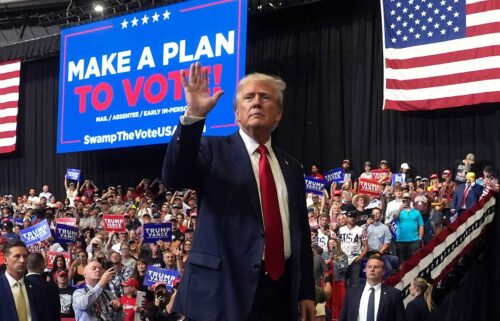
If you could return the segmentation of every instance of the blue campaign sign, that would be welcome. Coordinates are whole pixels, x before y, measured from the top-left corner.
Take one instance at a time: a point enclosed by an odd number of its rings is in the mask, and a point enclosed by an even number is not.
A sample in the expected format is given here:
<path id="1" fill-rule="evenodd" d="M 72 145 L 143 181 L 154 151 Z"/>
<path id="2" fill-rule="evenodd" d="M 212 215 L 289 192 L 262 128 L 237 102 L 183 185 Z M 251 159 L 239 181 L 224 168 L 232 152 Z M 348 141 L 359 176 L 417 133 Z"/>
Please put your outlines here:
<path id="1" fill-rule="evenodd" d="M 325 173 L 324 174 L 325 180 L 330 183 L 334 182 L 339 183 L 343 183 L 344 181 L 344 173 L 345 175 L 344 169 L 340 167 L 341 168 L 335 168 Z"/>
<path id="2" fill-rule="evenodd" d="M 57 152 L 60 153 L 166 143 L 172 136 L 186 105 L 182 84 L 181 71 L 188 71 L 191 63 L 198 61 L 208 69 L 209 93 L 223 89 L 225 93 L 211 112 L 206 122 L 205 135 L 225 135 L 234 132 L 237 126 L 232 106 L 235 87 L 245 70 L 247 0 L 194 0 L 151 9 L 62 30 L 61 37 L 60 83 L 57 140 Z"/>
<path id="3" fill-rule="evenodd" d="M 56 224 L 56 238 L 59 243 L 74 243 L 76 240 L 79 233 L 79 227 L 75 227 L 70 225 L 64 224 L 58 224 L 60 223 Z"/>
<path id="4" fill-rule="evenodd" d="M 143 243 L 154 243 L 159 240 L 162 240 L 170 242 L 172 241 L 172 223 L 148 223 L 144 225 L 144 239 Z"/>
<path id="5" fill-rule="evenodd" d="M 19 232 L 20 238 L 27 246 L 30 246 L 46 239 L 50 237 L 51 235 L 50 229 L 46 219 L 35 225 L 28 228 L 24 229 Z"/>
<path id="6" fill-rule="evenodd" d="M 404 175 L 403 173 L 393 173 L 392 176 L 392 186 L 396 185 L 396 183 L 400 183 L 403 184 L 405 182 Z"/>
<path id="7" fill-rule="evenodd" d="M 317 179 L 310 176 L 305 176 L 305 180 L 306 192 L 311 193 L 313 193 L 319 195 L 323 195 L 323 189 L 325 188 L 326 182 L 325 180 Z"/>
<path id="8" fill-rule="evenodd" d="M 80 169 L 74 169 L 68 168 L 67 171 L 66 178 L 69 179 L 78 181 L 80 178 L 80 173 L 81 173 Z"/>
<path id="9" fill-rule="evenodd" d="M 173 286 L 173 282 L 180 274 L 178 271 L 162 269 L 151 265 L 148 265 L 145 276 L 144 280 L 143 285 L 147 286 L 151 286 L 157 282 L 162 281 L 166 283 L 167 290 L 170 291 Z"/>

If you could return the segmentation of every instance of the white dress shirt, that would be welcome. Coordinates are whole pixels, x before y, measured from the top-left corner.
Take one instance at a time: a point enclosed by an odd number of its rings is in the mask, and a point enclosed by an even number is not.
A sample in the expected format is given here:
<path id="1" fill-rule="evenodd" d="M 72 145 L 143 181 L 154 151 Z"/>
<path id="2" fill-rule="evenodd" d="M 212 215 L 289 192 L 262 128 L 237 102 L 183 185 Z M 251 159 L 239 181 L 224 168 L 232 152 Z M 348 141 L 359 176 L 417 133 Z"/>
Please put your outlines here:
<path id="1" fill-rule="evenodd" d="M 282 224 L 283 231 L 284 251 L 285 259 L 289 258 L 291 254 L 291 247 L 289 223 L 289 217 L 288 196 L 286 184 L 277 158 L 271 146 L 271 140 L 268 140 L 264 145 L 266 146 L 269 152 L 268 158 L 275 182 Z M 239 131 L 250 158 L 252 167 L 259 192 L 259 199 L 261 199 L 260 193 L 259 174 L 259 164 L 260 154 L 256 151 L 259 145 L 257 142 L 240 129 Z M 183 125 L 190 125 L 202 120 L 206 117 L 200 117 L 184 115 L 180 117 L 180 123 Z M 261 203 L 261 213 L 263 214 Z"/>
<path id="2" fill-rule="evenodd" d="M 22 283 L 21 290 L 24 296 L 27 310 L 28 321 L 32 321 L 31 314 L 30 306 L 25 281 L 24 283 L 24 278 L 21 278 L 19 281 L 20 282 Z M 9 283 L 11 290 L 18 281 L 14 279 L 14 278 L 9 275 L 8 272 L 5 272 L 5 275 Z M 12 295 L 14 296 L 13 292 Z M 15 306 L 14 309 L 16 309 Z"/>
<path id="3" fill-rule="evenodd" d="M 283 231 L 284 249 L 285 259 L 289 258 L 291 254 L 289 219 L 288 196 L 286 184 L 277 158 L 271 146 L 271 140 L 269 140 L 264 144 L 269 152 L 268 158 L 273 175 L 276 187 Z M 250 158 L 259 193 L 259 197 L 261 200 L 259 173 L 259 163 L 260 155 L 257 151 L 259 144 L 250 137 L 242 130 L 240 128 L 239 133 L 244 143 Z M 261 212 L 262 210 L 262 203 L 261 205 Z"/>
<path id="4" fill-rule="evenodd" d="M 368 302 L 370 293 L 370 288 L 373 286 L 371 286 L 367 283 L 366 283 L 360 300 L 358 316 L 358 321 L 366 321 L 367 319 Z M 377 317 L 379 307 L 381 292 L 381 283 L 380 283 L 375 286 L 372 287 L 375 289 L 374 296 L 375 301 L 374 314 L 374 321 L 378 321 Z M 379 320 L 379 321 L 383 321 L 384 320 Z"/>

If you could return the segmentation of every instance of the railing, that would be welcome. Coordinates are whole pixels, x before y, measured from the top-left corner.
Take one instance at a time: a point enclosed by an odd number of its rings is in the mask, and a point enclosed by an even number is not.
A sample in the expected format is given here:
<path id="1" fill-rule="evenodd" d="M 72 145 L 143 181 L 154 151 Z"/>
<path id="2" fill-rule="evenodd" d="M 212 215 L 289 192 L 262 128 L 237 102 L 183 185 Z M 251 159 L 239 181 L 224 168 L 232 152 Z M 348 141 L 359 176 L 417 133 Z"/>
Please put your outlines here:
<path id="1" fill-rule="evenodd" d="M 430 281 L 435 285 L 445 277 L 458 263 L 461 258 L 473 249 L 480 236 L 494 219 L 496 199 L 491 191 L 475 205 L 475 206 L 461 214 L 453 223 L 447 226 L 444 230 L 428 243 L 406 262 L 401 270 L 384 281 L 385 284 L 391 285 L 402 291 L 405 300 L 405 304 L 412 299 L 409 293 L 409 287 L 412 280 L 416 277 L 422 277 Z"/>

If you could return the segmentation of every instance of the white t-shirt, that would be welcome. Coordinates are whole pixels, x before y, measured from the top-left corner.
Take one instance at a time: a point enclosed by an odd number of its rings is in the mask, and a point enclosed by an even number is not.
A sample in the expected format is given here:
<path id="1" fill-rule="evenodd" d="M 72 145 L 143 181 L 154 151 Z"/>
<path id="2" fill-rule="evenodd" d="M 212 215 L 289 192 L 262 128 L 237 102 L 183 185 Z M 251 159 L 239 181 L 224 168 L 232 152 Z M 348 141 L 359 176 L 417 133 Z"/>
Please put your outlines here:
<path id="1" fill-rule="evenodd" d="M 347 225 L 340 228 L 338 234 L 338 239 L 340 239 L 342 251 L 348 256 L 348 263 L 349 265 L 353 262 L 355 258 L 361 254 L 363 239 L 367 238 L 363 234 L 363 228 L 359 226 L 355 226 L 350 230 Z"/>

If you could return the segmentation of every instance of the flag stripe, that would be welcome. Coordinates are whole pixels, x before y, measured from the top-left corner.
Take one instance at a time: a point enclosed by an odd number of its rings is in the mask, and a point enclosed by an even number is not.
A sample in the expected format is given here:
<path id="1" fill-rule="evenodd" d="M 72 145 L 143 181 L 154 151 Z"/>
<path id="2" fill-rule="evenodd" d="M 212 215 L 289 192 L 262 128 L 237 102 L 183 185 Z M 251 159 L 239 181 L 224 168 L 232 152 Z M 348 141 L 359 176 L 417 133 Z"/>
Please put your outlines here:
<path id="1" fill-rule="evenodd" d="M 479 2 L 468 4 L 466 6 L 466 11 L 468 15 L 471 14 L 487 11 L 496 9 L 500 9 L 500 2 L 498 1 L 481 1 L 483 2 Z"/>
<path id="2" fill-rule="evenodd" d="M 386 59 L 386 67 L 393 69 L 402 69 L 429 66 L 429 60 L 431 60 L 433 64 L 440 64 L 460 61 L 486 57 L 500 55 L 500 45 L 495 46 L 485 47 L 480 48 L 457 51 L 452 54 L 445 54 L 431 55 L 427 57 L 422 57 L 412 58 L 404 60 L 396 60 Z"/>
<path id="3" fill-rule="evenodd" d="M 9 153 L 15 151 L 16 145 L 14 144 L 16 143 L 12 144 L 8 146 L 0 146 L 0 154 L 3 153 Z"/>
<path id="4" fill-rule="evenodd" d="M 467 26 L 472 26 L 495 22 L 499 21 L 500 14 L 500 10 L 491 10 L 493 11 L 481 12 L 472 14 L 467 16 L 466 18 Z"/>
<path id="5" fill-rule="evenodd" d="M 0 132 L 13 131 L 15 131 L 17 126 L 16 122 L 9 122 L 11 123 L 0 124 Z"/>
<path id="6" fill-rule="evenodd" d="M 0 88 L 5 88 L 14 86 L 19 85 L 20 79 L 21 78 L 10 78 L 12 79 L 0 80 Z"/>
<path id="7" fill-rule="evenodd" d="M 12 131 L 10 131 L 0 132 L 0 139 L 8 138 L 12 137 L 16 137 L 16 131 L 14 130 Z"/>
<path id="8" fill-rule="evenodd" d="M 0 153 L 5 153 L 15 151 L 17 135 L 16 134 L 20 83 L 20 76 L 21 62 L 19 60 L 0 63 Z"/>
<path id="9" fill-rule="evenodd" d="M 457 96 L 476 94 L 483 92 L 493 92 L 500 91 L 500 74 L 496 79 L 492 79 L 466 83 L 461 83 L 450 85 L 440 86 L 436 86 L 428 88 L 413 89 L 409 90 L 395 89 L 386 89 L 386 98 L 391 100 L 412 101 L 420 99 L 418 98 L 426 97 L 426 99 L 434 99 Z"/>
<path id="10" fill-rule="evenodd" d="M 9 72 L 16 71 L 20 70 L 20 61 L 9 61 L 1 63 L 0 64 L 0 73 L 5 73 Z"/>
<path id="11" fill-rule="evenodd" d="M 483 70 L 500 67 L 500 56 L 496 56 L 492 57 L 487 57 L 475 59 L 473 64 L 469 61 L 460 61 L 443 64 L 419 67 L 411 68 L 400 70 L 396 69 L 386 68 L 386 77 L 393 79 L 404 80 L 431 77 L 442 75 L 447 75 L 478 70 Z"/>
<path id="12" fill-rule="evenodd" d="M 2 103 L 0 103 L 0 110 L 8 108 L 18 107 L 18 100 L 11 100 L 13 101 L 9 101 Z"/>
<path id="13" fill-rule="evenodd" d="M 476 26 L 468 27 L 467 26 L 466 32 L 468 37 L 472 37 L 492 33 L 500 33 L 500 22 L 491 22 L 493 23 L 484 24 Z"/>
<path id="14" fill-rule="evenodd" d="M 17 108 L 7 108 L 9 109 L 4 109 L 0 110 L 0 118 L 6 117 L 17 116 L 18 110 Z"/>
<path id="15" fill-rule="evenodd" d="M 4 95 L 8 94 L 17 93 L 19 92 L 19 86 L 9 86 L 11 87 L 0 88 L 0 95 Z"/>
<path id="16" fill-rule="evenodd" d="M 442 86 L 463 83 L 475 82 L 476 81 L 500 78 L 500 68 L 495 68 L 493 69 L 467 72 L 454 74 L 447 76 L 440 76 L 417 79 L 402 80 L 388 79 L 386 85 L 387 89 L 412 89 L 425 88 L 435 86 Z"/>
<path id="17" fill-rule="evenodd" d="M 16 123 L 16 117 L 18 116 L 8 116 L 4 117 L 0 117 L 0 123 L 3 124 L 12 123 Z"/>
<path id="18" fill-rule="evenodd" d="M 19 99 L 19 93 L 7 93 L 9 94 L 1 95 L 0 96 L 0 103 L 10 102 L 12 101 L 16 101 L 16 103 Z"/>
<path id="19" fill-rule="evenodd" d="M 481 103 L 500 101 L 500 92 L 493 92 L 489 93 L 483 93 L 472 95 L 466 95 L 451 97 L 435 99 L 408 101 L 395 101 L 386 99 L 385 104 L 385 108 L 403 111 L 432 110 L 465 105 L 473 105 Z"/>
<path id="20" fill-rule="evenodd" d="M 385 49 L 385 58 L 392 59 L 405 59 L 446 53 L 458 51 L 500 44 L 500 33 L 493 33 L 491 34 L 483 35 L 472 38 L 460 39 L 440 43 L 436 43 L 407 48 L 399 49 L 389 48 Z M 449 49 L 453 47 L 453 50 Z"/>
<path id="21" fill-rule="evenodd" d="M 20 76 L 20 72 L 18 69 L 17 71 L 13 71 L 4 73 L 0 73 L 0 80 L 4 80 L 12 78 L 19 78 Z"/>

